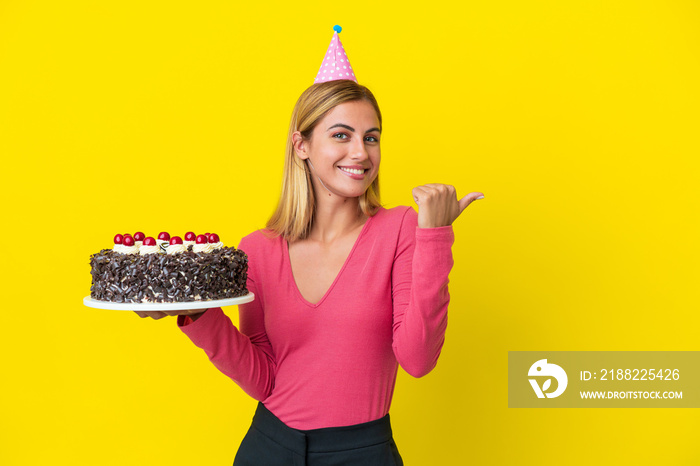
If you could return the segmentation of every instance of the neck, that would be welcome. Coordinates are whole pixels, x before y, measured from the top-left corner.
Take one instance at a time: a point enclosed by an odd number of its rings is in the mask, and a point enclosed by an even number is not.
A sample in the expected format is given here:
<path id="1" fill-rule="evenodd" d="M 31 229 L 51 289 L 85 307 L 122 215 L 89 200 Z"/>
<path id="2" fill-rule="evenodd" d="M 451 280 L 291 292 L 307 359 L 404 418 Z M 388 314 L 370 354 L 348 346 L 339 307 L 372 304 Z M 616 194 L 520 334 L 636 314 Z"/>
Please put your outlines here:
<path id="1" fill-rule="evenodd" d="M 321 190 L 316 189 L 316 205 L 313 223 L 308 239 L 325 243 L 331 243 L 336 239 L 352 231 L 365 223 L 368 217 L 361 213 L 359 209 L 359 198 L 344 198 L 334 195 L 328 196 L 328 192 L 321 187 Z"/>

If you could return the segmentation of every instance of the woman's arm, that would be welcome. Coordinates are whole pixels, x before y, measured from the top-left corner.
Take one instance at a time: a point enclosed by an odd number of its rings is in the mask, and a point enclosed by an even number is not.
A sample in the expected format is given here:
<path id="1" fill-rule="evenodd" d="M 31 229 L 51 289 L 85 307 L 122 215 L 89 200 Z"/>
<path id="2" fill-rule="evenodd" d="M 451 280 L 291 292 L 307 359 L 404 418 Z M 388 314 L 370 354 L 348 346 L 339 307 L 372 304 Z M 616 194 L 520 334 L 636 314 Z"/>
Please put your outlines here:
<path id="1" fill-rule="evenodd" d="M 206 312 L 206 310 L 201 313 L 188 315 L 185 318 L 185 325 L 186 325 L 195 321 L 205 312 Z"/>
<path id="2" fill-rule="evenodd" d="M 264 325 L 264 313 L 261 296 L 256 290 L 253 268 L 249 262 L 247 289 L 256 295 L 254 301 L 239 305 L 240 330 L 234 326 L 229 317 L 219 308 L 209 309 L 189 325 L 185 325 L 184 316 L 178 316 L 178 326 L 197 346 L 203 349 L 215 367 L 238 384 L 244 391 L 256 400 L 263 401 L 271 394 L 274 385 L 275 359 Z M 239 247 L 246 252 L 248 250 L 243 240 Z"/>
<path id="3" fill-rule="evenodd" d="M 450 297 L 448 290 L 448 277 L 453 265 L 451 247 L 454 241 L 452 225 L 433 228 L 417 228 L 417 212 L 411 208 L 405 213 L 402 221 L 392 274 L 393 320 L 393 351 L 400 365 L 412 376 L 421 377 L 429 373 L 436 365 L 443 345 L 447 322 L 447 311 Z"/>

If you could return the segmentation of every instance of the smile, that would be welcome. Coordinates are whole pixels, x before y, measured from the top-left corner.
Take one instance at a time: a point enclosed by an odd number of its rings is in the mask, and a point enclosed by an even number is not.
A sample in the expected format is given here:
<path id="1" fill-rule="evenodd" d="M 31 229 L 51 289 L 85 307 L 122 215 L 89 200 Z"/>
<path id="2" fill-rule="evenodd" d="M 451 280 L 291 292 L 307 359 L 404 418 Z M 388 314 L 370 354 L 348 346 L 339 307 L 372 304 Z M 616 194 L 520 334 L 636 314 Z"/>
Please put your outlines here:
<path id="1" fill-rule="evenodd" d="M 356 168 L 342 167 L 337 167 L 344 175 L 349 177 L 354 180 L 364 180 L 365 176 L 365 173 L 369 171 L 369 169 Z"/>
<path id="2" fill-rule="evenodd" d="M 359 175 L 365 174 L 363 173 L 366 171 L 368 170 L 349 168 L 341 167 L 337 167 L 341 170 L 347 173 Z"/>

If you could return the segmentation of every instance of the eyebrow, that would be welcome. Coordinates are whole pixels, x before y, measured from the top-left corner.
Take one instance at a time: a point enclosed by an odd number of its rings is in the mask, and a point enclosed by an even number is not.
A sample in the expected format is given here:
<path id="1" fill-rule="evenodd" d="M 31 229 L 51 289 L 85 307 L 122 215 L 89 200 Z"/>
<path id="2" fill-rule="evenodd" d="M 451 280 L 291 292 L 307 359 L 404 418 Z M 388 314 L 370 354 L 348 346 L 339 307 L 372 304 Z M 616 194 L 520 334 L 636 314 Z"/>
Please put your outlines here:
<path id="1" fill-rule="evenodd" d="M 342 127 L 352 132 L 355 132 L 355 129 L 347 125 L 340 123 L 336 123 L 338 124 L 333 125 L 327 129 L 327 131 L 331 130 L 333 128 L 338 127 Z M 367 130 L 365 134 L 366 134 L 373 131 L 377 131 L 381 133 L 380 129 L 375 127 L 368 130 Z"/>

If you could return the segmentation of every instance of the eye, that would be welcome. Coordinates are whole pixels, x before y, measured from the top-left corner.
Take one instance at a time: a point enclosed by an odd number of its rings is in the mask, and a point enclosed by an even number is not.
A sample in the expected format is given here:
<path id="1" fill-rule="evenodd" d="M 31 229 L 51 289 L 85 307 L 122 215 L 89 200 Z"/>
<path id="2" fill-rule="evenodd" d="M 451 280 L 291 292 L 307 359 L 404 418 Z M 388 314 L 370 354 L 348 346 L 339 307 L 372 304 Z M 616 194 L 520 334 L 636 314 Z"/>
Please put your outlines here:
<path id="1" fill-rule="evenodd" d="M 369 142 L 379 142 L 379 139 L 373 136 L 368 136 L 366 139 L 372 140 Z"/>
<path id="2" fill-rule="evenodd" d="M 347 135 L 344 133 L 336 133 L 332 135 L 332 138 L 342 139 L 346 139 Z M 343 138 L 338 138 L 335 136 L 346 136 Z"/>

